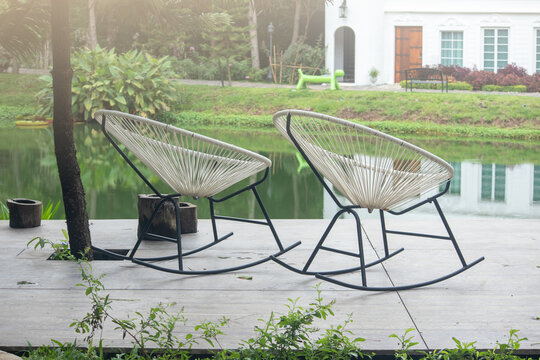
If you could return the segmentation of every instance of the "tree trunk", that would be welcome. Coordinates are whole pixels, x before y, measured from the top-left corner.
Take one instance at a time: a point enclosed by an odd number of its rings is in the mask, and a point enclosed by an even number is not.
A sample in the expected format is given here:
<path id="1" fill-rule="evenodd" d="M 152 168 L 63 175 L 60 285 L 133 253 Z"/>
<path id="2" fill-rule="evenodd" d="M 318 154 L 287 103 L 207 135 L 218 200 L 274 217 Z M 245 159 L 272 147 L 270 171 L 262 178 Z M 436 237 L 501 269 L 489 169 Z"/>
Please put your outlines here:
<path id="1" fill-rule="evenodd" d="M 70 53 L 69 0 L 51 0 L 51 29 L 53 64 L 52 72 L 54 105 L 53 110 L 53 126 L 55 151 L 64 204 L 71 253 L 79 258 L 84 253 L 91 261 L 93 257 L 90 250 L 91 244 L 88 216 L 86 210 L 86 205 L 84 189 L 80 176 L 80 169 L 77 162 L 76 153 L 73 137 L 73 124 L 71 104 L 71 83 L 73 72 L 71 68 Z"/>
<path id="2" fill-rule="evenodd" d="M 93 51 L 97 46 L 97 32 L 96 27 L 95 6 L 96 0 L 88 0 L 88 17 L 87 40 L 87 47 Z"/>
<path id="3" fill-rule="evenodd" d="M 257 15 L 255 3 L 255 0 L 249 0 L 249 28 L 251 44 L 251 54 L 252 68 L 260 69 L 259 49 L 258 45 L 257 26 Z"/>
<path id="4" fill-rule="evenodd" d="M 304 41 L 307 39 L 309 27 L 310 27 L 311 21 L 313 17 L 317 11 L 317 6 L 312 4 L 312 0 L 305 0 L 305 21 L 303 37 L 302 37 Z"/>
<path id="5" fill-rule="evenodd" d="M 13 57 L 11 64 L 11 73 L 16 74 L 18 74 L 20 70 L 20 62 L 18 58 L 17 57 Z"/>
<path id="6" fill-rule="evenodd" d="M 300 23 L 301 13 L 301 0 L 295 0 L 295 9 L 293 27 L 293 31 L 290 46 L 294 45 L 298 40 Z"/>
<path id="7" fill-rule="evenodd" d="M 113 48 L 114 46 L 115 30 L 115 18 L 111 9 L 110 8 L 106 15 L 107 27 L 107 38 L 106 36 L 107 41 L 107 45 L 109 49 Z"/>

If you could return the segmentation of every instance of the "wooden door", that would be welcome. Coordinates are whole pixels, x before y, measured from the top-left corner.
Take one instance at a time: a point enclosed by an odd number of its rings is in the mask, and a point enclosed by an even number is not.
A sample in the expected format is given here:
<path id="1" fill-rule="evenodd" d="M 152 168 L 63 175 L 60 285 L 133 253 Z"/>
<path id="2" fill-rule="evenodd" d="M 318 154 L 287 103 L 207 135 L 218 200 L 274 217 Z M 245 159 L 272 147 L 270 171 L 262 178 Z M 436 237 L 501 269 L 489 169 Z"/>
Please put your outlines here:
<path id="1" fill-rule="evenodd" d="M 405 79 L 404 70 L 411 68 L 422 67 L 422 27 L 412 26 L 397 26 L 395 29 L 395 82 L 397 83 Z"/>

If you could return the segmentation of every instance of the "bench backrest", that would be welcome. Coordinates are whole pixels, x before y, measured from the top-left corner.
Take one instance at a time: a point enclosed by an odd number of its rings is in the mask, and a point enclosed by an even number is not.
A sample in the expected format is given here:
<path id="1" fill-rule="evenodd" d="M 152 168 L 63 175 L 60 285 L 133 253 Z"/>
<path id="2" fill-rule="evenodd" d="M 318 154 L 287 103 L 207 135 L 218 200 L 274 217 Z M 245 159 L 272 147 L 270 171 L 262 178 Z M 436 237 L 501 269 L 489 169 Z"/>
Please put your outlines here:
<path id="1" fill-rule="evenodd" d="M 428 80 L 443 81 L 443 75 L 442 71 L 437 69 L 431 68 L 414 68 L 405 70 L 407 79 L 422 80 Z"/>

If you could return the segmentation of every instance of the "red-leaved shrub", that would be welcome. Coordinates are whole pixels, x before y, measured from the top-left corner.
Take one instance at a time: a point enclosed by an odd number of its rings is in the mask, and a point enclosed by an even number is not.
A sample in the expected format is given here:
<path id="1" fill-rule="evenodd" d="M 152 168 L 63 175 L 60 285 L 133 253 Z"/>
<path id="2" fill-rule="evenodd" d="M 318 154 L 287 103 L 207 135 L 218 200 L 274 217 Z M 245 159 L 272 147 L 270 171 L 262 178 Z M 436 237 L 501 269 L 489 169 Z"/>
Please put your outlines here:
<path id="1" fill-rule="evenodd" d="M 473 71 L 466 76 L 465 81 L 473 86 L 474 90 L 481 90 L 484 85 L 496 85 L 496 74 L 492 72 L 482 70 L 480 71 Z"/>
<path id="2" fill-rule="evenodd" d="M 522 81 L 523 77 L 520 77 L 515 74 L 511 73 L 505 74 L 501 72 L 498 72 L 495 78 L 496 84 L 496 85 L 507 86 L 518 85 L 522 84 Z"/>
<path id="3" fill-rule="evenodd" d="M 504 69 L 500 69 L 498 70 L 498 74 L 509 75 L 514 75 L 518 77 L 518 78 L 522 78 L 528 76 L 526 69 L 517 65 L 514 63 L 510 64 L 508 64 Z"/>
<path id="4" fill-rule="evenodd" d="M 432 67 L 442 71 L 447 76 L 450 82 L 457 81 L 466 82 L 472 85 L 475 90 L 481 90 L 483 86 L 488 85 L 510 86 L 519 85 L 525 85 L 527 88 L 527 92 L 540 92 L 540 74 L 536 73 L 532 75 L 528 75 L 526 69 L 513 63 L 508 65 L 503 69 L 499 69 L 497 73 L 490 72 L 482 70 L 477 70 L 476 67 L 472 69 L 455 65 L 448 66 L 438 65 Z"/>
<path id="5" fill-rule="evenodd" d="M 527 92 L 540 92 L 540 73 L 535 73 L 535 74 L 522 78 L 522 84 L 526 86 L 527 88 Z"/>
<path id="6" fill-rule="evenodd" d="M 443 74 L 447 75 L 447 76 L 455 78 L 456 81 L 465 81 L 466 77 L 470 74 L 472 70 L 468 68 L 455 65 L 448 66 L 438 65 L 437 68 L 443 72 Z"/>

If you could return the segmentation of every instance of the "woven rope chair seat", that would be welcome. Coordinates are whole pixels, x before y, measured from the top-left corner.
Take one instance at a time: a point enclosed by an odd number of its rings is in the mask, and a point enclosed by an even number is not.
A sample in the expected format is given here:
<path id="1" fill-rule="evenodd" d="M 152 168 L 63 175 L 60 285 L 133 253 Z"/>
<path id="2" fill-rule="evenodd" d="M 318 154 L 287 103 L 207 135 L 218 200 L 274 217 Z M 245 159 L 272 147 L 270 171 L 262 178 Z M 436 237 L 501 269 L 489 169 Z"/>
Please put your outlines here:
<path id="1" fill-rule="evenodd" d="M 341 119 L 312 112 L 296 110 L 284 110 L 275 114 L 273 119 L 276 127 L 291 143 L 287 131 L 287 115 L 291 114 L 290 129 L 292 135 L 319 173 L 334 185 L 336 189 L 354 205 L 369 209 L 393 210 L 417 198 L 420 194 L 436 188 L 453 177 L 453 169 L 448 163 L 434 155 L 414 145 L 376 130 Z"/>
<path id="2" fill-rule="evenodd" d="M 105 117 L 105 128 L 112 135 L 175 191 L 181 195 L 197 197 L 210 197 L 247 178 L 271 166 L 271 161 L 265 157 L 239 147 L 169 125 L 137 116 L 109 110 L 99 110 L 94 116 L 101 125 Z"/>

